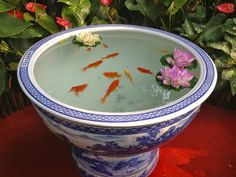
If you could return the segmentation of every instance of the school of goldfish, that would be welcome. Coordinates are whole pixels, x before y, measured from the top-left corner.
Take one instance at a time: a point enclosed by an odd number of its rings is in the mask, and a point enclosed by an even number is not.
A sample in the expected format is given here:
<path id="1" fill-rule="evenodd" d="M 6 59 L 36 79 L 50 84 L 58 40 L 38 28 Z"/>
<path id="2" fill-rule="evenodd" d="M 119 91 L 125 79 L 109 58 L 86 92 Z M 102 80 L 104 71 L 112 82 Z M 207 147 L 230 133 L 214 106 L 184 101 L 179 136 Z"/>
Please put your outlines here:
<path id="1" fill-rule="evenodd" d="M 104 77 L 111 79 L 116 79 L 111 82 L 111 83 L 107 88 L 103 97 L 101 97 L 100 102 L 102 104 L 106 103 L 107 100 L 110 95 L 111 94 L 118 88 L 120 83 L 119 78 L 124 75 L 115 71 L 108 71 L 110 72 L 106 72 L 102 73 Z M 118 52 L 114 52 L 105 56 L 94 62 L 90 63 L 84 67 L 82 69 L 83 72 L 85 72 L 89 69 L 96 68 L 98 67 L 106 60 L 117 57 L 119 54 Z M 88 84 L 86 83 L 82 83 L 84 84 L 77 85 L 70 88 L 69 92 L 73 92 L 76 96 L 78 96 L 88 88 Z M 137 67 L 137 71 L 138 71 L 143 74 L 151 75 L 155 74 L 153 72 L 146 68 L 141 67 Z M 124 74 L 130 82 L 134 85 L 134 81 L 130 71 L 127 68 L 124 69 Z M 110 47 L 106 44 L 102 44 L 103 48 L 108 48 Z M 89 52 L 93 49 L 90 47 L 85 49 Z"/>

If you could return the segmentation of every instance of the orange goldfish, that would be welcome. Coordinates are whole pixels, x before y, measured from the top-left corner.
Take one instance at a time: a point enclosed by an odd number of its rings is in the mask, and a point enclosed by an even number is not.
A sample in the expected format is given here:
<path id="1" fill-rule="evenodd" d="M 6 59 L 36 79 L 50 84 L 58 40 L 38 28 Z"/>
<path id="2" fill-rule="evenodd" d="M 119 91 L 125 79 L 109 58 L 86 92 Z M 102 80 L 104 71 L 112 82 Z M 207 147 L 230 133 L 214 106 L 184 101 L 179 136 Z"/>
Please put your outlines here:
<path id="1" fill-rule="evenodd" d="M 88 84 L 81 84 L 83 85 L 78 85 L 73 87 L 68 91 L 73 92 L 74 92 L 76 96 L 80 96 L 78 95 L 85 90 L 88 86 Z"/>
<path id="2" fill-rule="evenodd" d="M 107 56 L 100 58 L 103 60 L 115 57 L 120 54 L 117 52 L 113 52 L 115 53 L 108 54 Z"/>
<path id="3" fill-rule="evenodd" d="M 133 82 L 134 84 L 133 79 L 129 70 L 126 68 L 124 71 L 124 73 L 133 85 Z"/>
<path id="4" fill-rule="evenodd" d="M 91 51 L 93 49 L 90 47 L 85 49 L 87 50 L 85 51 Z"/>
<path id="5" fill-rule="evenodd" d="M 143 73 L 153 75 L 153 72 L 145 68 L 140 67 L 136 68 L 139 69 L 137 70 Z"/>
<path id="6" fill-rule="evenodd" d="M 106 102 L 107 97 L 119 86 L 119 80 L 115 80 L 109 85 L 108 89 L 107 89 L 105 94 L 100 100 L 102 104 Z"/>
<path id="7" fill-rule="evenodd" d="M 106 77 L 111 78 L 118 78 L 122 76 L 122 75 L 117 72 L 105 72 L 102 74 Z"/>
<path id="8" fill-rule="evenodd" d="M 103 43 L 103 47 L 106 48 L 110 47 L 107 45 L 108 44 Z"/>
<path id="9" fill-rule="evenodd" d="M 95 68 L 102 64 L 103 61 L 102 60 L 98 60 L 98 61 L 91 63 L 83 68 L 82 67 L 82 71 L 85 71 L 90 68 Z"/>

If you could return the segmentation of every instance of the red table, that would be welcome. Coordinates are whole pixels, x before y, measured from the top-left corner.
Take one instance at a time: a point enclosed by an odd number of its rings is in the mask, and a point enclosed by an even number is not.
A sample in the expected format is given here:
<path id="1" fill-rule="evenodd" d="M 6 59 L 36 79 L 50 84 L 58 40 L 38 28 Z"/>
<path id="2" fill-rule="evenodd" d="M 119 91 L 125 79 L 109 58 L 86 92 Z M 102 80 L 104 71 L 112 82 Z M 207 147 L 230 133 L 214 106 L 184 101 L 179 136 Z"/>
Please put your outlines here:
<path id="1" fill-rule="evenodd" d="M 189 126 L 178 137 L 162 147 L 160 153 L 160 157 L 159 162 L 154 171 L 150 177 L 236 177 L 236 111 L 225 110 L 208 104 L 203 104 L 201 111 Z M 32 107 L 28 107 L 11 115 L 9 117 L 0 119 L 0 177 L 79 177 L 71 157 L 70 147 L 52 134 L 44 125 L 41 120 Z"/>

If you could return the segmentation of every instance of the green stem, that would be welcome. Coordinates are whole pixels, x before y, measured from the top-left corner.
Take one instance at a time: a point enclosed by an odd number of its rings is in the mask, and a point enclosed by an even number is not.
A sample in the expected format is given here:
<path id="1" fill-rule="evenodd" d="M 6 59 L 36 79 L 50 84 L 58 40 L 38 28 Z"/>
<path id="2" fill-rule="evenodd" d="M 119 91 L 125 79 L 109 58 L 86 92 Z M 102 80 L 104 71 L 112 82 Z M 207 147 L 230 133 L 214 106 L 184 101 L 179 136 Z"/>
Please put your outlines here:
<path id="1" fill-rule="evenodd" d="M 167 28 L 164 22 L 162 17 L 160 17 L 160 20 L 163 27 L 166 32 L 167 30 Z"/>
<path id="2" fill-rule="evenodd" d="M 172 15 L 169 15 L 169 27 L 168 31 L 170 31 L 172 26 Z"/>
<path id="3" fill-rule="evenodd" d="M 114 24 L 115 23 L 110 15 L 109 11 L 109 7 L 105 7 L 105 11 L 108 19 L 109 19 L 112 24 Z"/>

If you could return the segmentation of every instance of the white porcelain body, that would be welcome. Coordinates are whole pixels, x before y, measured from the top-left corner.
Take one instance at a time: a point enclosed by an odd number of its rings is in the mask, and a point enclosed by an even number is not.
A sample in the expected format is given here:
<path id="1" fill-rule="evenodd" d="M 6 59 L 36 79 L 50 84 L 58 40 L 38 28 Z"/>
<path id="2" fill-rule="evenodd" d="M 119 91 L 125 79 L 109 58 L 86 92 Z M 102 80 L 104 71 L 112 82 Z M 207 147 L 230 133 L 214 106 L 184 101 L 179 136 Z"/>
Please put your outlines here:
<path id="1" fill-rule="evenodd" d="M 147 126 L 126 128 L 106 127 L 89 126 L 72 122 L 47 112 L 44 110 L 35 106 L 36 109 L 46 125 L 55 135 L 72 145 L 73 157 L 76 161 L 78 167 L 83 176 L 88 177 L 122 176 L 123 177 L 127 176 L 134 177 L 144 177 L 149 175 L 154 168 L 158 160 L 159 152 L 159 146 L 177 136 L 193 119 L 199 111 L 200 106 L 183 115 L 177 117 L 173 119 L 160 122 L 160 123 Z"/>
<path id="2" fill-rule="evenodd" d="M 62 32 L 44 39 L 29 49 L 23 57 L 19 65 L 18 76 L 20 84 L 26 95 L 30 98 L 39 114 L 49 129 L 59 137 L 68 142 L 72 145 L 73 156 L 82 175 L 86 177 L 103 177 L 107 176 L 122 177 L 130 176 L 133 177 L 145 177 L 149 175 L 154 168 L 157 162 L 159 153 L 158 147 L 178 135 L 193 119 L 199 110 L 200 106 L 212 92 L 216 83 L 217 76 L 215 66 L 207 54 L 197 46 L 189 41 L 173 34 L 154 29 L 134 26 L 122 25 L 101 25 L 103 26 L 86 27 Z M 148 110 L 138 112 L 120 113 L 114 113 L 94 112 L 77 109 L 60 102 L 54 100 L 40 90 L 34 80 L 32 68 L 38 56 L 38 51 L 45 49 L 51 40 L 61 40 L 81 30 L 101 30 L 108 31 L 112 29 L 142 31 L 160 35 L 179 43 L 185 47 L 197 57 L 197 61 L 201 71 L 199 80 L 196 86 L 186 95 L 174 102 L 163 106 Z"/>

